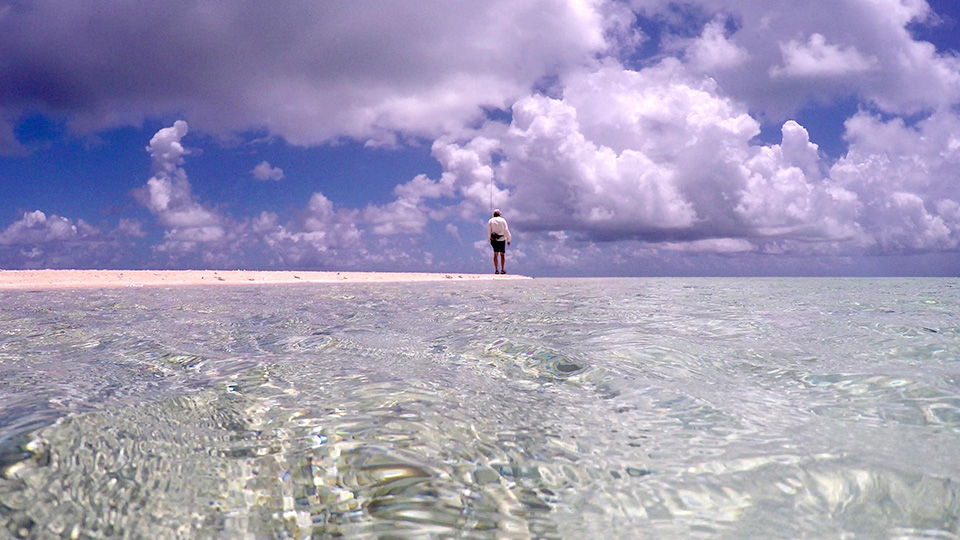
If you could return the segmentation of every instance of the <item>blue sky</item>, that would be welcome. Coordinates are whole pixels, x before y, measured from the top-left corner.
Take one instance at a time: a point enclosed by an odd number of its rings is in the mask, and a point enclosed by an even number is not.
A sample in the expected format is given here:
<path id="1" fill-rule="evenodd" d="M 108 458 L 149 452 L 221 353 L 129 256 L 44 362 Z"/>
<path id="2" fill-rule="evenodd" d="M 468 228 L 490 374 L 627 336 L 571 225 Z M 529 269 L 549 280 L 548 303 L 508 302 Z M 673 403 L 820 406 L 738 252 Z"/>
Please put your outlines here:
<path id="1" fill-rule="evenodd" d="M 296 2 L 269 4 L 244 0 L 151 2 L 0 0 L 0 268 L 214 268 L 490 272 L 493 264 L 483 235 L 491 204 L 502 209 L 516 240 L 508 252 L 507 270 L 530 275 L 959 275 L 960 262 L 960 6 L 949 0 L 788 0 L 613 1 L 479 0 L 472 2 Z"/>

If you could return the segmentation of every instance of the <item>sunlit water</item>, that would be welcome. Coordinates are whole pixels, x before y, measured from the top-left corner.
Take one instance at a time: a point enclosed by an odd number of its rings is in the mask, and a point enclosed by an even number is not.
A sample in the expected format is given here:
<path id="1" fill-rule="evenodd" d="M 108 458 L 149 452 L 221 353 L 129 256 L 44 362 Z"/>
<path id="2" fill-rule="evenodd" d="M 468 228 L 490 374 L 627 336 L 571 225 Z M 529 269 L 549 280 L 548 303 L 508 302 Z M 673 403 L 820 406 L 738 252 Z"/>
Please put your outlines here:
<path id="1" fill-rule="evenodd" d="M 957 538 L 960 533 L 960 280 L 665 279 L 533 281 L 0 292 L 0 538 L 566 538 L 575 540 L 626 538 Z"/>

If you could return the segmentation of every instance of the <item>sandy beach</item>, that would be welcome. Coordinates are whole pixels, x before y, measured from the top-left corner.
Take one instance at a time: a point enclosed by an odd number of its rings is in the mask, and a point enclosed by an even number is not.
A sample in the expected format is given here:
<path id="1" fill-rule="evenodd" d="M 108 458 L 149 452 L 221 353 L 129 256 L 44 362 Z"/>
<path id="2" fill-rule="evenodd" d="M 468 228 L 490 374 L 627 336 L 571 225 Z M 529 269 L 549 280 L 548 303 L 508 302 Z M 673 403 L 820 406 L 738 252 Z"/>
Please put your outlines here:
<path id="1" fill-rule="evenodd" d="M 187 270 L 181 271 L 149 270 L 0 270 L 0 289 L 90 288 L 161 286 L 235 285 L 314 283 L 456 281 L 532 279 L 526 276 L 509 275 L 453 273 L 359 272 L 273 271 L 257 271 Z"/>

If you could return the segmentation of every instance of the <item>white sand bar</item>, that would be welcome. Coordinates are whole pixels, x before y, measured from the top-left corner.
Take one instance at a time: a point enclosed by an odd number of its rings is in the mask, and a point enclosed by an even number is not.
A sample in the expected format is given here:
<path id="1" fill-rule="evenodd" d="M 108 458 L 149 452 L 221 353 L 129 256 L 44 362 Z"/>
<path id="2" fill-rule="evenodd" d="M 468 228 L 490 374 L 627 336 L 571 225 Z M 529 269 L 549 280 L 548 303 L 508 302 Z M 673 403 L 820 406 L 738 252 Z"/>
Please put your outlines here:
<path id="1" fill-rule="evenodd" d="M 0 289 L 83 288 L 162 286 L 232 285 L 315 283 L 351 283 L 445 281 L 458 281 L 532 279 L 525 276 L 516 275 L 474 274 L 450 272 L 444 273 L 364 272 L 266 271 L 243 271 L 187 270 L 181 271 L 137 270 L 0 270 Z"/>

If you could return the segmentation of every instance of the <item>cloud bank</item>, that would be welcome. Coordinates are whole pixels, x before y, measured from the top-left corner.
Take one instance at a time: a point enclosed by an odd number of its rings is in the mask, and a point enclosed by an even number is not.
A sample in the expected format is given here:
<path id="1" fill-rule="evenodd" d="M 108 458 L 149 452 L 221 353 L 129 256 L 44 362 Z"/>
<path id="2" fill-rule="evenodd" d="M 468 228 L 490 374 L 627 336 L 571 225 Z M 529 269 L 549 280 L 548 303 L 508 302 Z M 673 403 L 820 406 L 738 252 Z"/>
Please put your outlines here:
<path id="1" fill-rule="evenodd" d="M 462 193 L 478 207 L 486 206 L 482 186 L 492 182 L 498 192 L 498 201 L 526 231 L 559 231 L 593 243 L 634 240 L 668 249 L 726 252 L 753 251 L 759 253 L 888 255 L 957 249 L 960 238 L 955 170 L 960 170 L 960 116 L 945 109 L 912 126 L 862 111 L 845 122 L 849 153 L 834 163 L 822 155 L 803 127 L 793 120 L 782 124 L 780 144 L 760 144 L 755 140 L 761 128 L 742 105 L 722 95 L 713 80 L 691 76 L 673 59 L 636 72 L 615 64 L 567 78 L 562 99 L 533 95 L 516 102 L 511 125 L 489 124 L 473 140 L 438 145 L 436 156 L 456 177 Z"/>
<path id="2" fill-rule="evenodd" d="M 205 132 L 230 133 L 262 128 L 297 145 L 312 145 L 347 137 L 389 145 L 399 136 L 433 137 L 482 118 L 484 108 L 505 108 L 540 79 L 565 66 L 584 62 L 606 47 L 604 11 L 599 1 L 569 2 L 550 0 L 479 0 L 475 2 L 299 2 L 279 8 L 251 1 L 130 3 L 65 3 L 54 0 L 34 0 L 7 6 L 0 29 L 0 121 L 33 109 L 66 120 L 74 131 L 90 132 L 143 122 L 144 118 L 178 112 Z"/>
<path id="3" fill-rule="evenodd" d="M 748 104 L 753 114 L 783 122 L 805 106 L 828 104 L 831 100 L 849 97 L 892 114 L 913 114 L 951 106 L 960 101 L 960 60 L 955 53 L 939 51 L 930 43 L 914 39 L 911 24 L 936 24 L 936 16 L 924 0 L 816 0 L 799 4 L 785 0 L 712 0 L 688 3 L 701 16 L 713 19 L 698 36 L 668 39 L 667 47 L 691 67 L 716 80 L 728 95 Z M 639 0 L 633 3 L 640 12 L 655 18 L 669 12 L 673 2 L 655 0 Z"/>
<path id="4" fill-rule="evenodd" d="M 48 215 L 38 210 L 23 213 L 21 218 L 0 231 L 0 260 L 6 268 L 63 268 L 115 266 L 122 265 L 121 250 L 129 247 L 133 240 L 143 235 L 139 222 L 123 218 L 114 230 L 107 232 L 81 219 L 74 221 L 58 215 Z"/>

